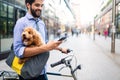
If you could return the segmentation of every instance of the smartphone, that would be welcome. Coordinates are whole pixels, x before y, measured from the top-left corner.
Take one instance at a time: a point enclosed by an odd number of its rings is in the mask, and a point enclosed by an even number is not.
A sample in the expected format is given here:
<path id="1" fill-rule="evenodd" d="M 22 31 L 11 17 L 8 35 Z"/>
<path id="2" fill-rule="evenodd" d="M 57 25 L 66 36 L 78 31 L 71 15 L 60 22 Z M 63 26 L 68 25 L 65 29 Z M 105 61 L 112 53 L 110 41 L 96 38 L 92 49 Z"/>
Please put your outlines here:
<path id="1" fill-rule="evenodd" d="M 57 41 L 61 41 L 66 39 L 68 37 L 62 37 Z"/>

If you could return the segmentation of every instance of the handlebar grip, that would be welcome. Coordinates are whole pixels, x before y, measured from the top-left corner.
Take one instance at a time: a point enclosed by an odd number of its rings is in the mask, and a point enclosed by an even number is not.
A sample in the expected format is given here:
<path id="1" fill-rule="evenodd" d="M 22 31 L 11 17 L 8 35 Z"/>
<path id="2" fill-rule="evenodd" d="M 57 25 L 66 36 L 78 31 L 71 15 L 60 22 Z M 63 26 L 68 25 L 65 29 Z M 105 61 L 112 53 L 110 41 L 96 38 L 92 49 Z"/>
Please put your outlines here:
<path id="1" fill-rule="evenodd" d="M 51 63 L 51 67 L 55 67 L 56 66 L 64 63 L 64 59 L 61 60 L 57 62 L 52 64 Z"/>

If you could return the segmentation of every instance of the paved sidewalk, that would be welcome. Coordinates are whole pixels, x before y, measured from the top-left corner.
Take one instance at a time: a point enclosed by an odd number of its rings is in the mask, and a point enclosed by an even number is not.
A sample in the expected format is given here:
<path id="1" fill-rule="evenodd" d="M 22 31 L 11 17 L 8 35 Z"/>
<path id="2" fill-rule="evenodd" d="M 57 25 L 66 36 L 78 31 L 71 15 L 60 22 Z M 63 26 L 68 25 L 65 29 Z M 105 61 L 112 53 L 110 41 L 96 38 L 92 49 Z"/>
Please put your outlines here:
<path id="1" fill-rule="evenodd" d="M 93 38 L 93 36 L 89 36 L 90 39 L 100 48 L 101 48 L 101 49 L 105 55 L 108 55 L 111 59 L 115 61 L 115 63 L 119 65 L 120 67 L 120 39 L 115 39 L 115 53 L 112 53 L 111 50 L 111 37 L 107 37 L 106 40 L 104 36 L 95 35 L 95 39 L 94 41 Z"/>
<path id="2" fill-rule="evenodd" d="M 105 49 L 106 50 L 108 50 L 111 54 L 111 37 L 108 37 L 106 38 L 103 36 L 96 35 L 95 38 L 95 42 Z M 120 54 L 120 48 L 119 50 L 120 46 L 120 39 L 115 39 L 115 54 Z M 114 53 L 113 52 L 113 54 L 114 54 Z"/>

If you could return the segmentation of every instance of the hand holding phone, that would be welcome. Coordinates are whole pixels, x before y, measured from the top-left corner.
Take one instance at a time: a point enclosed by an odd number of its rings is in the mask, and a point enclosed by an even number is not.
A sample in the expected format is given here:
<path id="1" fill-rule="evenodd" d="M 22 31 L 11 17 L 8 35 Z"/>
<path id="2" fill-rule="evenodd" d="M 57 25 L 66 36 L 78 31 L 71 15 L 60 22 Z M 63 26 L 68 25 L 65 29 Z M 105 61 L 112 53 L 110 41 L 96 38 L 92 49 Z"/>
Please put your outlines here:
<path id="1" fill-rule="evenodd" d="M 68 37 L 62 37 L 57 41 L 61 41 L 66 39 Z"/>

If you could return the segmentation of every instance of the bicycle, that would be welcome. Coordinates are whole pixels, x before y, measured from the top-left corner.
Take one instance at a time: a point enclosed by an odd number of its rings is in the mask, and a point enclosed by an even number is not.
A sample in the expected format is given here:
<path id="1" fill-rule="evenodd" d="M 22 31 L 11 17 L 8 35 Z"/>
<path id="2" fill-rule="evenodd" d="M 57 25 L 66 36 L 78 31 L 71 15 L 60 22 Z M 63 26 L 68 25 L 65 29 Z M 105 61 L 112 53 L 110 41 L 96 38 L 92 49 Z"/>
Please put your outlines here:
<path id="1" fill-rule="evenodd" d="M 61 59 L 60 61 L 53 63 L 50 65 L 52 68 L 61 64 L 63 64 L 70 69 L 70 71 L 71 75 L 67 75 L 59 74 L 60 73 L 47 72 L 48 75 L 52 75 L 59 76 L 71 77 L 75 80 L 78 80 L 75 74 L 75 72 L 79 69 L 80 70 L 81 69 L 81 65 L 76 65 L 78 66 L 73 69 L 71 62 L 73 58 L 74 57 L 76 57 L 74 55 L 70 55 L 66 57 Z M 68 48 L 68 53 L 72 51 L 73 50 L 69 50 Z M 59 70 L 61 70 L 65 67 L 63 67 Z"/>
<path id="2" fill-rule="evenodd" d="M 0 80 L 2 79 L 3 80 L 19 80 L 18 74 L 16 72 L 10 71 L 0 71 Z"/>

